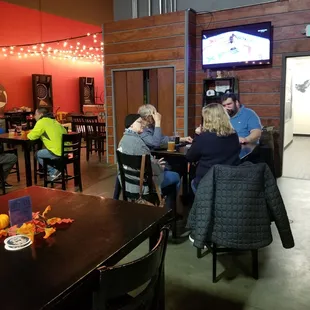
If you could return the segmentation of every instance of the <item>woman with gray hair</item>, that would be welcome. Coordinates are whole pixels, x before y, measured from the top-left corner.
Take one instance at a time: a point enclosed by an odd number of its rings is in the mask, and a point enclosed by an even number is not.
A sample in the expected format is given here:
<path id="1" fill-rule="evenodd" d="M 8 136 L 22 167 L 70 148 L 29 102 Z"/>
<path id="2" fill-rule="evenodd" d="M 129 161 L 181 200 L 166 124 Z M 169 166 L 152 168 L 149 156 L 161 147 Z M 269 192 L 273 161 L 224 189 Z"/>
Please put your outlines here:
<path id="1" fill-rule="evenodd" d="M 146 125 L 142 134 L 141 132 L 141 138 L 150 149 L 152 149 L 168 143 L 170 141 L 174 141 L 174 136 L 164 136 L 161 131 L 161 114 L 159 114 L 154 106 L 150 104 L 146 104 L 139 107 L 138 113 L 145 122 Z M 179 142 L 183 142 L 192 143 L 192 138 L 190 137 L 182 137 Z"/>

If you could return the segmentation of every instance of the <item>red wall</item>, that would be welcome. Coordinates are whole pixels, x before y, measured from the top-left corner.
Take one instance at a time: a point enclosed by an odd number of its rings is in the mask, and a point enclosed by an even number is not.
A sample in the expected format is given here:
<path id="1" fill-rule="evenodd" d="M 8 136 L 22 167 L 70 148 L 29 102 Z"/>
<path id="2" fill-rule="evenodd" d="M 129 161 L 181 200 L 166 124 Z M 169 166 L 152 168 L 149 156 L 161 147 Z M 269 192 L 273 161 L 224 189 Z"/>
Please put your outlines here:
<path id="1" fill-rule="evenodd" d="M 6 89 L 8 96 L 8 103 L 4 110 L 10 110 L 15 107 L 27 106 L 33 108 L 31 74 L 50 74 L 53 78 L 53 91 L 54 111 L 60 106 L 60 111 L 75 112 L 79 112 L 79 94 L 78 77 L 83 76 L 95 77 L 95 85 L 99 95 L 103 90 L 103 71 L 102 66 L 98 64 L 80 61 L 73 62 L 69 60 L 54 59 L 46 57 L 34 56 L 20 59 L 16 56 L 4 57 L 0 49 L 0 82 Z M 0 23 L 0 45 L 13 45 L 46 41 L 72 37 L 94 32 L 101 31 L 101 27 L 91 25 L 26 8 L 0 1 L 0 10 L 1 14 Z M 89 37 L 78 41 L 82 44 L 88 45 L 92 43 Z"/>

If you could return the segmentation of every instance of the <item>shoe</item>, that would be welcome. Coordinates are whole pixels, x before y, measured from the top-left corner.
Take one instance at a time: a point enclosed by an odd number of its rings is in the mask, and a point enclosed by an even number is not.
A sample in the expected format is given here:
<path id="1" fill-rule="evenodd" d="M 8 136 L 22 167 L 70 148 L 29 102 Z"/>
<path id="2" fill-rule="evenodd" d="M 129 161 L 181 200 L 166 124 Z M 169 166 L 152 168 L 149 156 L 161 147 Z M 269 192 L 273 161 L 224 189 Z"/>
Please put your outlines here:
<path id="1" fill-rule="evenodd" d="M 13 186 L 14 185 L 8 184 L 6 181 L 5 183 L 5 188 L 8 189 L 12 188 Z M 0 181 L 0 187 L 2 187 L 2 183 Z"/>
<path id="2" fill-rule="evenodd" d="M 52 182 L 59 178 L 61 176 L 61 172 L 57 171 L 59 172 L 56 172 L 56 173 L 49 176 L 48 177 L 48 181 L 51 181 Z"/>

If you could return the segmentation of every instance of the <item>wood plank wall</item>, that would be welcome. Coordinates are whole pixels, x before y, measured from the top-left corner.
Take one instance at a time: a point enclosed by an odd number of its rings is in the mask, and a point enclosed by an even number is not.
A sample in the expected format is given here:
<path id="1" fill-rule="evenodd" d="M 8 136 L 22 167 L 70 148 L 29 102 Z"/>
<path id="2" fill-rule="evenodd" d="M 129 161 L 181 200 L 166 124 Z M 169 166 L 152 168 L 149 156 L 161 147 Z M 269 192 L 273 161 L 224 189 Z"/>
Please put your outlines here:
<path id="1" fill-rule="evenodd" d="M 189 14 L 188 19 L 188 135 L 193 136 L 196 128 L 195 124 L 196 122 L 195 118 L 196 114 L 196 55 L 196 13 L 191 10 L 187 13 Z M 199 113 L 201 114 L 201 108 Z"/>
<path id="2" fill-rule="evenodd" d="M 285 0 L 275 3 L 266 4 L 215 12 L 212 20 L 210 14 L 197 14 L 197 22 L 196 33 L 197 37 L 196 62 L 196 126 L 200 123 L 201 118 L 200 115 L 202 100 L 202 80 L 208 76 L 201 68 L 201 31 L 205 29 L 212 29 L 230 26 L 255 23 L 260 22 L 271 21 L 274 29 L 273 64 L 271 69 L 252 69 L 233 71 L 228 73 L 239 78 L 240 99 L 242 103 L 256 111 L 261 118 L 264 125 L 273 125 L 279 128 L 280 120 L 280 94 L 281 78 L 282 54 L 288 52 L 301 52 L 310 51 L 310 39 L 302 34 L 306 24 L 310 23 L 310 0 Z"/>
<path id="3" fill-rule="evenodd" d="M 177 88 L 177 101 L 178 105 L 184 106 L 184 75 L 185 11 L 173 13 L 108 23 L 103 25 L 104 47 L 104 72 L 106 84 L 106 100 L 107 120 L 108 142 L 108 163 L 114 163 L 114 157 L 113 120 L 112 99 L 112 79 L 111 70 L 129 68 L 152 67 L 172 65 L 176 66 Z M 180 115 L 177 119 L 177 131 L 183 134 L 184 116 Z M 165 120 L 164 114 L 162 119 Z"/>

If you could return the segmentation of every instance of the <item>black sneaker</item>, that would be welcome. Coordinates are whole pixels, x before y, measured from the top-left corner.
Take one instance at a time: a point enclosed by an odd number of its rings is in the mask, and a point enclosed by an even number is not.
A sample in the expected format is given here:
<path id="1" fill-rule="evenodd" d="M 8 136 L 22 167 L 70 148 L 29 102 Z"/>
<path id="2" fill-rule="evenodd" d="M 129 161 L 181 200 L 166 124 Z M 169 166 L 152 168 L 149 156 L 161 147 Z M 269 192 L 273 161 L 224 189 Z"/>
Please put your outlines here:
<path id="1" fill-rule="evenodd" d="M 6 181 L 5 183 L 5 188 L 8 189 L 12 188 L 13 186 L 14 185 L 8 184 Z M 2 187 L 2 183 L 0 181 L 0 187 Z"/>

